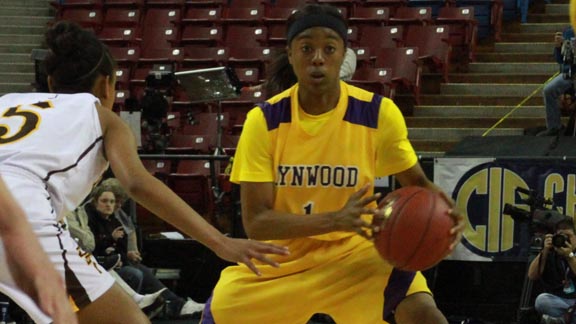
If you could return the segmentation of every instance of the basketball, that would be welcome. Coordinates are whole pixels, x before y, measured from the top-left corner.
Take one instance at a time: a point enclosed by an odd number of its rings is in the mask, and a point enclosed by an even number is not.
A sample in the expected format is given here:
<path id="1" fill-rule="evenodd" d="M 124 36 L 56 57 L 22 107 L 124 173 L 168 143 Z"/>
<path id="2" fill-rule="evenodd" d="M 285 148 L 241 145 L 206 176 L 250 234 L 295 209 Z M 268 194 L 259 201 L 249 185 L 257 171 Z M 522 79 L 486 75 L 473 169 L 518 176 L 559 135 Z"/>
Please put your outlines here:
<path id="1" fill-rule="evenodd" d="M 390 193 L 386 196 L 381 204 L 386 220 L 380 231 L 375 233 L 374 241 L 375 246 L 382 258 L 386 260 L 399 270 L 412 271 L 421 271 L 432 267 L 442 260 L 450 252 L 449 247 L 453 239 L 449 231 L 455 224 L 454 220 L 448 215 L 449 205 L 440 194 L 421 187 L 412 186 L 401 188 Z M 375 217 L 372 225 L 381 226 L 382 220 Z"/>

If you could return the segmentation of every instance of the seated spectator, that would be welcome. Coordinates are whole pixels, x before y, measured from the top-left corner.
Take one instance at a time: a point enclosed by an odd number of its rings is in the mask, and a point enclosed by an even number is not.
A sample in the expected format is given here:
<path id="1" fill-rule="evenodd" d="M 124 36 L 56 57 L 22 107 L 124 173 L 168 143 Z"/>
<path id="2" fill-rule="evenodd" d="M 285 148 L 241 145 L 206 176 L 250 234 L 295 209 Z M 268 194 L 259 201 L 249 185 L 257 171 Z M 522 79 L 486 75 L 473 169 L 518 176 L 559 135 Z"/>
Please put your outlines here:
<path id="1" fill-rule="evenodd" d="M 97 261 L 116 279 L 116 281 L 133 299 L 147 316 L 151 319 L 163 310 L 164 302 L 164 298 L 160 296 L 165 289 L 158 290 L 157 292 L 143 295 L 138 293 L 125 281 L 120 276 L 114 269 L 121 267 L 121 258 L 119 254 L 113 254 Z M 78 244 L 85 252 L 92 253 L 95 247 L 95 243 L 94 236 L 88 225 L 88 218 L 83 205 L 73 212 L 69 213 L 66 218 L 65 222 L 69 231 Z M 136 279 L 138 282 L 132 285 L 141 286 L 142 277 L 137 274 Z"/>
<path id="2" fill-rule="evenodd" d="M 141 286 L 131 287 L 139 293 L 152 293 L 164 289 L 162 295 L 167 302 L 166 313 L 170 318 L 186 317 L 202 311 L 204 305 L 197 303 L 190 299 L 186 300 L 165 287 L 163 283 L 155 276 L 153 270 L 140 263 L 142 259 L 137 247 L 137 241 L 135 227 L 130 217 L 121 211 L 120 207 L 125 196 L 121 188 L 112 181 L 98 187 L 93 190 L 90 202 L 84 205 L 84 209 L 88 217 L 88 224 L 95 238 L 95 248 L 93 254 L 97 257 L 101 256 L 105 257 L 114 254 L 120 254 L 123 263 L 116 271 L 128 284 L 138 282 L 127 276 L 139 275 L 141 279 Z"/>
<path id="3" fill-rule="evenodd" d="M 565 318 L 570 307 L 574 306 L 576 302 L 576 256 L 574 251 L 576 250 L 576 238 L 573 220 L 570 217 L 557 224 L 554 234 L 548 234 L 545 236 L 544 245 L 541 251 L 531 263 L 528 271 L 528 275 L 531 280 L 539 280 L 545 288 L 545 292 L 538 295 L 535 301 L 535 310 L 542 315 L 542 319 L 541 323 L 565 323 Z M 562 235 L 565 239 L 564 245 L 559 246 L 559 242 L 553 243 L 553 238 L 557 235 Z"/>
<path id="4" fill-rule="evenodd" d="M 554 57 L 559 66 L 559 74 L 557 75 L 544 86 L 543 93 L 544 103 L 546 111 L 546 130 L 538 134 L 540 136 L 558 136 L 564 134 L 564 127 L 561 121 L 561 103 L 565 93 L 574 87 L 573 77 L 568 75 L 571 68 L 569 64 L 564 64 L 564 59 L 563 46 L 566 41 L 572 41 L 575 37 L 573 27 L 568 27 L 562 32 L 557 32 L 554 36 Z"/>

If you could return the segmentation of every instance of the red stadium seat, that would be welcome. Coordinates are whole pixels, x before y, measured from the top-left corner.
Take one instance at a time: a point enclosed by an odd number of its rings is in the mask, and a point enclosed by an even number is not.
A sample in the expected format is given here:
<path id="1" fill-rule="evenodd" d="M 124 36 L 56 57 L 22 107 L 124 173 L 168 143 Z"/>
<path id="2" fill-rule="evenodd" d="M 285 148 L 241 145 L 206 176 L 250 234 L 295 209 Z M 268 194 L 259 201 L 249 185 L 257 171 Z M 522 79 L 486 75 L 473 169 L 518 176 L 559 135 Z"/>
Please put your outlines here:
<path id="1" fill-rule="evenodd" d="M 171 48 L 177 44 L 178 44 L 178 32 L 177 28 L 171 27 L 147 27 L 143 32 L 142 37 L 141 48 L 143 57 L 149 57 L 148 51 L 152 49 L 164 49 Z"/>
<path id="2" fill-rule="evenodd" d="M 108 8 L 104 16 L 104 20 L 103 24 L 107 27 L 126 27 L 131 28 L 138 27 L 140 23 L 142 17 L 140 9 L 136 8 Z"/>
<path id="3" fill-rule="evenodd" d="M 229 54 L 229 49 L 222 47 L 206 47 L 190 46 L 186 46 L 184 50 L 185 52 L 184 58 L 182 64 L 182 69 L 188 70 L 189 69 L 197 69 L 209 67 L 221 66 L 225 64 L 228 60 Z"/>
<path id="4" fill-rule="evenodd" d="M 170 136 L 168 145 L 165 150 L 168 154 L 178 153 L 181 154 L 210 154 L 216 146 L 216 140 L 215 136 L 209 135 L 195 135 L 189 134 L 175 133 Z"/>
<path id="5" fill-rule="evenodd" d="M 176 168 L 176 172 L 169 175 L 168 180 L 169 187 L 196 211 L 210 222 L 213 223 L 214 195 L 210 178 L 210 162 L 203 160 L 180 160 Z"/>
<path id="6" fill-rule="evenodd" d="M 128 90 L 131 76 L 131 69 L 126 67 L 122 67 L 124 68 L 117 68 L 116 73 L 116 87 L 117 89 Z"/>
<path id="7" fill-rule="evenodd" d="M 263 23 L 263 19 L 265 10 L 263 5 L 258 6 L 244 7 L 230 7 L 226 10 L 224 15 L 221 20 L 222 23 L 229 24 L 246 24 L 254 26 L 260 25 Z"/>
<path id="8" fill-rule="evenodd" d="M 228 25 L 225 32 L 224 46 L 231 48 L 231 49 L 237 47 L 243 48 L 252 47 L 258 47 L 265 46 L 268 37 L 267 34 L 267 28 L 264 26 L 256 27 L 252 26 L 236 25 Z"/>
<path id="9" fill-rule="evenodd" d="M 239 80 L 243 86 L 253 86 L 262 83 L 262 81 L 260 77 L 261 74 L 258 68 L 237 68 L 235 69 L 236 75 L 237 75 Z"/>
<path id="10" fill-rule="evenodd" d="M 376 61 L 375 66 L 381 68 L 391 68 L 393 73 L 392 82 L 401 87 L 409 89 L 413 92 L 416 104 L 420 104 L 421 69 L 419 62 L 418 64 L 419 54 L 418 47 L 404 47 L 400 48 L 380 48 L 376 54 Z"/>
<path id="11" fill-rule="evenodd" d="M 109 9 L 113 7 L 134 8 L 143 8 L 145 5 L 145 0 L 104 0 L 104 3 L 105 7 Z"/>
<path id="12" fill-rule="evenodd" d="M 136 28 L 116 27 L 112 27 L 104 26 L 97 34 L 97 36 L 101 41 L 110 46 L 118 46 L 123 47 L 128 46 L 137 45 L 136 36 Z"/>
<path id="13" fill-rule="evenodd" d="M 299 8 L 312 1 L 306 0 L 274 0 L 273 2 L 273 6 L 275 7 L 290 8 Z"/>
<path id="14" fill-rule="evenodd" d="M 364 67 L 356 70 L 351 80 L 347 81 L 347 83 L 392 99 L 394 98 L 395 90 L 395 85 L 392 81 L 392 69 L 388 68 L 378 68 Z"/>
<path id="15" fill-rule="evenodd" d="M 168 28 L 173 27 L 181 22 L 181 14 L 182 10 L 178 8 L 172 8 L 160 7 L 158 8 L 154 7 L 152 8 L 148 8 L 143 19 L 143 27 L 144 29 L 152 27 L 161 27 Z"/>
<path id="16" fill-rule="evenodd" d="M 357 64 L 358 69 L 359 69 L 363 67 L 373 67 L 374 64 L 373 59 L 371 56 L 370 48 L 366 47 L 352 47 L 352 48 L 356 54 Z"/>
<path id="17" fill-rule="evenodd" d="M 101 8 L 90 8 L 64 7 L 59 10 L 59 20 L 63 20 L 72 21 L 76 23 L 85 28 L 89 28 L 94 30 L 97 32 L 102 28 L 103 14 Z"/>
<path id="18" fill-rule="evenodd" d="M 395 25 L 414 25 L 412 24 L 421 25 L 433 24 L 432 13 L 432 7 L 399 7 L 396 11 L 392 17 L 390 17 L 389 23 Z"/>
<path id="19" fill-rule="evenodd" d="M 264 74 L 267 64 L 276 56 L 277 49 L 270 47 L 248 47 L 244 48 L 240 47 L 234 47 L 230 49 L 230 56 L 228 62 L 229 65 L 235 68 L 250 68 L 250 67 L 259 69 L 260 73 L 259 78 L 262 79 L 266 76 Z"/>
<path id="20" fill-rule="evenodd" d="M 130 68 L 134 68 L 140 57 L 140 47 L 109 47 L 109 50 L 112 56 L 113 56 L 120 67 L 125 67 Z"/>
<path id="21" fill-rule="evenodd" d="M 173 165 L 172 160 L 166 159 L 143 159 L 142 162 L 144 166 L 148 171 L 152 175 L 164 181 L 165 181 L 167 177 L 172 171 L 172 167 Z"/>
<path id="22" fill-rule="evenodd" d="M 64 1 L 58 0 L 54 0 L 49 2 L 50 4 L 58 10 L 65 8 L 74 8 L 72 7 L 81 8 L 101 8 L 103 4 L 103 0 L 68 0 Z"/>
<path id="23" fill-rule="evenodd" d="M 188 7 L 185 11 L 184 15 L 182 18 L 181 23 L 184 25 L 192 24 L 198 26 L 200 25 L 205 26 L 215 26 L 220 23 L 220 19 L 222 18 L 222 8 L 212 8 L 192 7 Z"/>
<path id="24" fill-rule="evenodd" d="M 418 47 L 420 59 L 423 63 L 427 64 L 436 70 L 440 70 L 445 82 L 449 81 L 448 73 L 449 73 L 451 51 L 451 47 L 449 43 L 449 28 L 445 25 L 431 25 L 427 26 L 411 25 L 408 28 L 405 40 L 405 45 L 411 47 Z"/>
<path id="25" fill-rule="evenodd" d="M 277 5 L 267 9 L 263 17 L 264 23 L 268 26 L 275 24 L 285 24 L 288 18 L 297 8 L 291 7 L 282 7 Z"/>
<path id="26" fill-rule="evenodd" d="M 228 5 L 229 8 L 241 8 L 256 7 L 261 6 L 268 3 L 270 1 L 264 0 L 229 0 Z"/>
<path id="27" fill-rule="evenodd" d="M 453 48 L 455 47 L 462 50 L 464 55 L 467 57 L 469 62 L 475 61 L 475 53 L 476 49 L 478 25 L 477 21 L 474 17 L 474 7 L 471 6 L 467 7 L 441 7 L 435 23 L 449 26 L 449 41 Z"/>
<path id="28" fill-rule="evenodd" d="M 390 15 L 391 17 L 395 15 L 396 11 L 398 8 L 406 6 L 408 4 L 408 0 L 364 0 L 362 4 L 363 7 L 388 7 L 390 10 Z"/>
<path id="29" fill-rule="evenodd" d="M 185 124 L 181 131 L 182 134 L 195 135 L 204 135 L 217 136 L 219 124 L 223 131 L 230 126 L 229 125 L 230 117 L 228 113 L 224 112 L 220 114 L 214 113 L 199 113 L 195 115 L 191 124 Z M 220 121 L 217 119 L 220 118 Z"/>
<path id="30" fill-rule="evenodd" d="M 209 27 L 190 25 L 185 25 L 182 30 L 181 36 L 179 40 L 181 45 L 212 46 L 220 46 L 223 42 L 224 36 L 222 27 Z"/>
<path id="31" fill-rule="evenodd" d="M 376 53 L 380 47 L 381 48 L 400 47 L 403 43 L 403 34 L 404 26 L 387 26 L 365 25 L 360 27 L 358 39 L 355 43 L 357 47 L 365 47 L 370 48 L 370 53 Z"/>
<path id="32" fill-rule="evenodd" d="M 354 11 L 350 16 L 348 20 L 351 25 L 357 26 L 367 24 L 373 24 L 382 26 L 388 24 L 390 17 L 390 9 L 386 7 L 357 7 Z"/>

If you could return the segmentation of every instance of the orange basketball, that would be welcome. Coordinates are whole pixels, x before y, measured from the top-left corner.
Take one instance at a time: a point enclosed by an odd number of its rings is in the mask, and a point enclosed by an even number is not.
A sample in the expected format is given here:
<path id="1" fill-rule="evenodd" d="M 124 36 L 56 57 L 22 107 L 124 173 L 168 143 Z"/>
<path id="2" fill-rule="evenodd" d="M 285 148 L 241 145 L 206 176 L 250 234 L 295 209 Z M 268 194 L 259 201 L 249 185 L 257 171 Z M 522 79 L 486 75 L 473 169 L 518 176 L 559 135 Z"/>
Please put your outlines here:
<path id="1" fill-rule="evenodd" d="M 409 271 L 418 271 L 427 269 L 434 266 L 450 253 L 449 247 L 453 239 L 449 231 L 455 224 L 454 220 L 448 215 L 449 205 L 440 194 L 421 187 L 404 187 L 388 194 L 384 199 L 383 209 L 385 214 L 386 220 L 379 232 L 375 233 L 374 242 L 380 255 L 397 269 Z M 374 218 L 374 225 L 381 226 L 381 221 Z"/>

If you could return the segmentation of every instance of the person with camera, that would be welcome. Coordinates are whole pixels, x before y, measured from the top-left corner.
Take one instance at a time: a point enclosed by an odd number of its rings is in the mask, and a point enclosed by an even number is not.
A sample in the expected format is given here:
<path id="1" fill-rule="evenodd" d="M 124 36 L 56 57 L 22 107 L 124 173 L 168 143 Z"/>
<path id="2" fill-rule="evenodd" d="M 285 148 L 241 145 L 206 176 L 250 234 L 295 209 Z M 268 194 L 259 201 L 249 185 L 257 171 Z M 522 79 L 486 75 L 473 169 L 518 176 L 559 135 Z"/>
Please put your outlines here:
<path id="1" fill-rule="evenodd" d="M 544 86 L 543 93 L 544 103 L 546 111 L 546 130 L 538 133 L 538 136 L 554 136 L 563 135 L 563 126 L 561 122 L 561 100 L 566 92 L 570 91 L 574 87 L 573 78 L 570 72 L 571 64 L 565 64 L 565 57 L 573 56 L 572 40 L 575 36 L 572 26 L 566 28 L 563 32 L 557 32 L 554 36 L 554 57 L 559 65 L 560 73 L 557 75 Z M 566 52 L 572 52 L 572 56 L 571 54 Z"/>
<path id="2" fill-rule="evenodd" d="M 572 323 L 568 320 L 569 316 L 569 310 L 576 302 L 576 238 L 573 219 L 567 217 L 555 224 L 555 229 L 554 234 L 546 234 L 542 250 L 534 259 L 531 263 L 528 270 L 528 277 L 532 280 L 539 280 L 543 285 L 545 292 L 538 295 L 535 301 L 535 308 L 538 313 L 542 314 L 542 319 L 541 323 Z"/>

